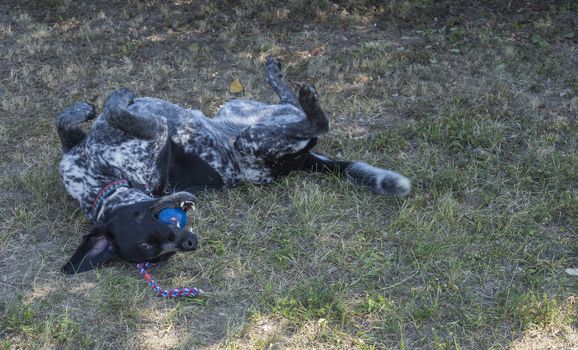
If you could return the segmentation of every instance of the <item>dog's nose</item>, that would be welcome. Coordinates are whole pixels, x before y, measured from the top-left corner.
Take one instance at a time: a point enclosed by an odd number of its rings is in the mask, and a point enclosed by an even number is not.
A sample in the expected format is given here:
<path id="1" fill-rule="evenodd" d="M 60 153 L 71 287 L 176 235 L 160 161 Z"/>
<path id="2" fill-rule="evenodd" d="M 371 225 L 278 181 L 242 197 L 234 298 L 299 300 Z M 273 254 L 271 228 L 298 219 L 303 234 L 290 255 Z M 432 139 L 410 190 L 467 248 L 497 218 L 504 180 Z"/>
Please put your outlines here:
<path id="1" fill-rule="evenodd" d="M 184 239 L 181 243 L 181 248 L 185 251 L 191 251 L 196 249 L 197 247 L 197 238 L 193 235 L 189 235 L 188 237 Z"/>

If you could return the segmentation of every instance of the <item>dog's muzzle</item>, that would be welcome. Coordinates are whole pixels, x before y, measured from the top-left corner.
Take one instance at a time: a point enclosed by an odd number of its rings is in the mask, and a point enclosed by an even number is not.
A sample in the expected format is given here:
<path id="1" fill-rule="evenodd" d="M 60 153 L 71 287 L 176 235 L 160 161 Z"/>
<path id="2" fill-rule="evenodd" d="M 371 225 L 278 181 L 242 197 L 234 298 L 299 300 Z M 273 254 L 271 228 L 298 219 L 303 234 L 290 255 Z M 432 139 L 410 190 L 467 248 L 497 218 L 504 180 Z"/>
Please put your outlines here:
<path id="1" fill-rule="evenodd" d="M 193 233 L 189 234 L 182 240 L 180 244 L 180 248 L 184 251 L 191 251 L 196 249 L 198 244 L 198 242 L 197 238 Z"/>

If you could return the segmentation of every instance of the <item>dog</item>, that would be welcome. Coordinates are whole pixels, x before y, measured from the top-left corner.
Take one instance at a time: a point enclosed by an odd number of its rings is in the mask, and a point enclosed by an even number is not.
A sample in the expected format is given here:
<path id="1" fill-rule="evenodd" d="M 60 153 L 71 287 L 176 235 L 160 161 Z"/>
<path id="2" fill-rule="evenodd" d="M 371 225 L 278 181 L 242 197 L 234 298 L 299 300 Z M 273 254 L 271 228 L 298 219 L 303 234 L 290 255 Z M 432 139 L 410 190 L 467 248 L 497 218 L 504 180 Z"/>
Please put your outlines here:
<path id="1" fill-rule="evenodd" d="M 97 117 L 95 105 L 85 102 L 75 102 L 56 117 L 56 128 L 61 141 L 63 154 L 60 164 L 61 180 L 68 193 L 77 201 L 93 227 L 60 271 L 67 274 L 88 271 L 118 257 L 133 263 L 147 261 L 156 262 L 165 260 L 178 251 L 193 251 L 199 242 L 196 235 L 178 224 L 164 224 L 159 219 L 159 213 L 166 208 L 190 209 L 196 201 L 195 193 L 204 190 L 230 188 L 244 183 L 267 184 L 293 171 L 300 170 L 335 174 L 354 184 L 367 187 L 378 195 L 407 195 L 410 191 L 410 181 L 402 175 L 357 161 L 335 160 L 312 151 L 318 137 L 328 132 L 329 122 L 319 103 L 318 95 L 313 85 L 303 84 L 296 96 L 283 80 L 279 62 L 270 56 L 266 63 L 267 80 L 280 99 L 278 105 L 239 99 L 226 103 L 213 118 L 207 118 L 200 111 L 185 108 L 157 98 L 136 96 L 128 89 L 115 90 L 106 101 L 101 114 Z M 95 119 L 88 135 L 81 128 L 81 124 Z"/>

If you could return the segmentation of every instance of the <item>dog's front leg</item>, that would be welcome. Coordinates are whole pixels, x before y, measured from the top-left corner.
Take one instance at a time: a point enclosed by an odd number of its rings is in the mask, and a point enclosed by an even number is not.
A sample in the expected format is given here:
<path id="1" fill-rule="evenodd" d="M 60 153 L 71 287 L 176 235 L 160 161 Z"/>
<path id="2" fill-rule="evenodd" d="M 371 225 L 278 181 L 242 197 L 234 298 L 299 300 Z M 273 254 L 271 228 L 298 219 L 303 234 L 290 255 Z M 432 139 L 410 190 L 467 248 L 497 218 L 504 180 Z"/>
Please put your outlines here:
<path id="1" fill-rule="evenodd" d="M 140 114 L 133 113 L 127 110 L 124 110 L 107 116 L 110 124 L 116 128 L 125 132 L 137 138 L 148 140 L 154 139 L 166 133 L 166 120 L 159 116 L 147 113 L 138 113 Z"/>
<path id="2" fill-rule="evenodd" d="M 76 145 L 82 141 L 86 136 L 85 132 L 80 128 L 80 124 L 84 122 L 92 119 L 96 116 L 95 107 L 93 104 L 85 102 L 76 102 L 57 115 L 56 122 L 56 128 L 61 141 L 63 153 L 66 153 Z"/>
<path id="3" fill-rule="evenodd" d="M 153 114 L 141 112 L 137 113 L 130 111 L 129 106 L 133 103 L 134 97 L 134 93 L 128 89 L 124 88 L 113 92 L 106 101 L 103 113 L 106 117 L 108 122 L 114 127 L 127 133 L 132 136 L 137 138 L 150 140 L 164 134 L 166 129 L 166 121 L 159 116 Z"/>

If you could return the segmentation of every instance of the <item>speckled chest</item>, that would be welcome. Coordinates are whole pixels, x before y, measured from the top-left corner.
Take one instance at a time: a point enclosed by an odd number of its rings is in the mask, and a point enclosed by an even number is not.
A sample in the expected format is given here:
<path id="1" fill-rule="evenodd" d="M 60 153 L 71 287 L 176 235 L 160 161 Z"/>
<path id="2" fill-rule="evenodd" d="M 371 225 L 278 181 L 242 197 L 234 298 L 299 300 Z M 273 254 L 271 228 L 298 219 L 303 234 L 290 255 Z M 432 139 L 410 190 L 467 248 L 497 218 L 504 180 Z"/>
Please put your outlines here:
<path id="1" fill-rule="evenodd" d="M 166 130 L 155 138 L 150 140 L 144 140 L 132 137 L 121 131 L 114 128 L 107 123 L 105 117 L 101 115 L 95 122 L 87 138 L 64 156 L 60 164 L 60 172 L 63 184 L 71 196 L 78 200 L 84 213 L 89 216 L 94 199 L 102 187 L 115 180 L 125 179 L 147 185 L 152 188 L 160 186 L 163 170 L 158 167 L 160 157 L 165 149 L 168 138 Z"/>

